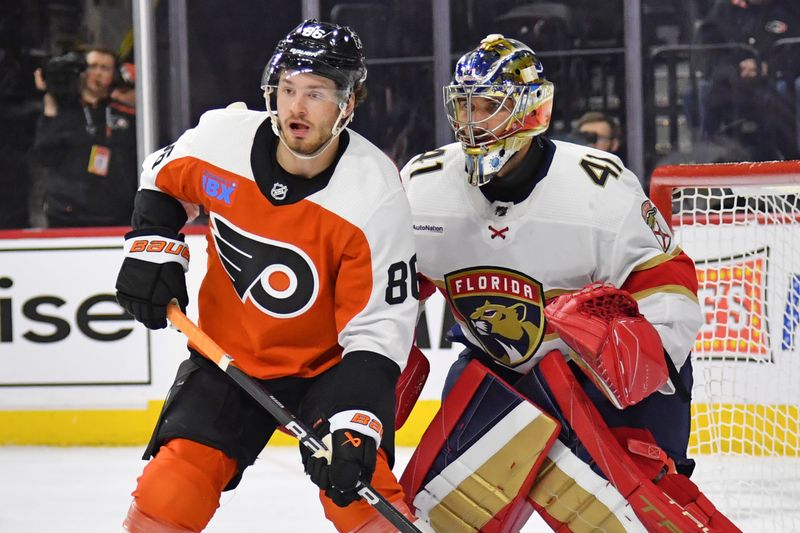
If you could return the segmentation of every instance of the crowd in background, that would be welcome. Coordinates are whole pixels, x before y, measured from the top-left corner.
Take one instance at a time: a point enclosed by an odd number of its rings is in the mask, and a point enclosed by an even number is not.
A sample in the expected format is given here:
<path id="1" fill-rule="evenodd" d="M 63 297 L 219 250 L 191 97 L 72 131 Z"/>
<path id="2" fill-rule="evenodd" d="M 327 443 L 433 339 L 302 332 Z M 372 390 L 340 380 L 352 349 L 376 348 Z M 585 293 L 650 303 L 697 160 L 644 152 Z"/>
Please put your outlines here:
<path id="1" fill-rule="evenodd" d="M 126 225 L 137 180 L 131 8 L 130 0 L 12 0 L 0 19 L 0 229 Z M 645 174 L 659 164 L 789 159 L 799 156 L 800 103 L 800 5 L 793 0 L 642 0 Z M 451 0 L 451 49 L 456 56 L 491 30 L 530 44 L 542 60 L 546 77 L 555 83 L 554 113 L 549 136 L 595 146 L 626 158 L 625 65 L 623 0 L 609 0 L 600 13 L 589 0 L 476 2 L 469 0 Z M 351 126 L 381 147 L 400 167 L 413 155 L 436 147 L 435 118 L 444 112 L 434 105 L 432 62 L 433 44 L 430 0 L 338 2 L 319 0 L 321 18 L 352 26 L 362 37 L 369 62 L 368 97 Z M 156 6 L 160 144 L 172 142 L 174 133 L 192 125 L 203 111 L 242 99 L 252 108 L 263 109 L 259 80 L 271 43 L 302 19 L 301 4 L 272 9 L 281 2 L 243 0 L 234 6 L 216 1 L 193 4 L 188 13 L 188 117 L 174 119 L 179 97 L 174 92 L 170 2 L 159 2 Z M 224 5 L 226 17 L 217 16 Z"/>

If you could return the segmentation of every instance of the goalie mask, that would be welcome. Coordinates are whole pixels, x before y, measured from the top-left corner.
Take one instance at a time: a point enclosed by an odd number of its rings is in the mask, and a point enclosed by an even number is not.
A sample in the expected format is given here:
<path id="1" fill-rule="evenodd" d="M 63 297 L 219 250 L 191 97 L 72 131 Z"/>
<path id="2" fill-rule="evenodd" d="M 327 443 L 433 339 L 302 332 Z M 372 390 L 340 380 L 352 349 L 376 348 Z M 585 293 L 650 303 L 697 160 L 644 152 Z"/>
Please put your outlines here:
<path id="1" fill-rule="evenodd" d="M 273 105 L 273 96 L 276 92 L 281 75 L 286 72 L 290 75 L 305 73 L 318 75 L 333 80 L 338 88 L 330 96 L 339 107 L 339 115 L 331 130 L 331 138 L 314 153 L 310 155 L 302 155 L 289 148 L 296 156 L 306 159 L 318 156 L 330 143 L 352 120 L 354 113 L 346 113 L 349 100 L 356 90 L 365 82 L 367 74 L 361 40 L 350 28 L 313 19 L 309 19 L 294 28 L 277 46 L 263 73 L 261 87 L 265 92 L 268 112 L 270 116 L 274 133 L 287 145 L 280 130 L 276 109 Z"/>
<path id="2" fill-rule="evenodd" d="M 444 101 L 449 122 L 466 155 L 467 178 L 471 185 L 480 186 L 490 181 L 512 156 L 528 143 L 531 138 L 542 133 L 548 128 L 552 110 L 553 84 L 543 78 L 543 67 L 534 53 L 528 46 L 517 40 L 506 38 L 499 34 L 492 34 L 483 39 L 478 47 L 461 57 L 456 66 L 452 83 L 444 88 Z"/>

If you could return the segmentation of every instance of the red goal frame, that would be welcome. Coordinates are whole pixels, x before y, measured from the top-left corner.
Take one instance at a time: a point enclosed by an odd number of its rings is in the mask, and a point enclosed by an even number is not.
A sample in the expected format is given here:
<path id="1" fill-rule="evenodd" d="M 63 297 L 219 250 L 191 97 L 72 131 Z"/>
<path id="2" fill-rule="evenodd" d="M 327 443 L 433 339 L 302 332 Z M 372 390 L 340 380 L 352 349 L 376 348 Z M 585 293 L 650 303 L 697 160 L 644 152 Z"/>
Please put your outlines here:
<path id="1" fill-rule="evenodd" d="M 681 217 L 674 215 L 670 216 L 672 209 L 672 190 L 677 187 L 702 187 L 721 188 L 738 186 L 769 185 L 796 185 L 800 187 L 800 161 L 796 160 L 782 161 L 709 164 L 677 165 L 662 166 L 655 169 L 651 177 L 649 197 L 672 227 L 682 224 Z M 719 217 L 709 216 L 703 221 L 694 219 L 693 223 L 720 223 Z M 793 221 L 800 219 L 800 212 L 789 218 Z"/>

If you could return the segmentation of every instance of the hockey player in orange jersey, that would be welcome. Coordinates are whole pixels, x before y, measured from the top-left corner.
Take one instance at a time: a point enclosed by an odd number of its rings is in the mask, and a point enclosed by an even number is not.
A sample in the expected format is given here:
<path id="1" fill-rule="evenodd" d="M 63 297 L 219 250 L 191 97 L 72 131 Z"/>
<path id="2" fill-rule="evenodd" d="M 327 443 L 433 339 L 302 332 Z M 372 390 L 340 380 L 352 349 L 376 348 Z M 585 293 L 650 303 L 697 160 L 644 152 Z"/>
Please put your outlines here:
<path id="1" fill-rule="evenodd" d="M 412 208 L 422 300 L 438 289 L 444 295 L 457 322 L 451 336 L 466 346 L 447 376 L 442 409 L 430 425 L 401 479 L 412 507 L 438 531 L 518 532 L 534 508 L 557 531 L 735 531 L 688 479 L 694 464 L 686 455 L 690 427 L 691 349 L 702 322 L 694 264 L 676 243 L 664 219 L 646 197 L 636 176 L 612 153 L 546 138 L 555 91 L 534 51 L 522 42 L 493 33 L 458 61 L 451 84 L 444 88 L 445 108 L 457 142 L 417 156 L 401 172 Z"/>
<path id="2" fill-rule="evenodd" d="M 365 92 L 366 69 L 360 39 L 348 28 L 308 19 L 279 42 L 262 76 L 267 112 L 250 111 L 240 105 L 204 113 L 196 127 L 145 160 L 135 209 L 116 286 L 118 302 L 149 329 L 164 328 L 166 305 L 174 298 L 185 308 L 188 299 L 184 275 L 190 264 L 180 231 L 191 212 L 201 205 L 208 214 L 208 268 L 197 296 L 200 326 L 235 358 L 240 369 L 262 382 L 286 407 L 333 442 L 330 459 L 301 452 L 306 471 L 318 486 L 326 515 L 340 531 L 387 531 L 392 528 L 353 490 L 359 480 L 369 483 L 410 518 L 401 489 L 391 470 L 394 451 L 394 388 L 410 349 L 417 308 L 417 290 L 410 210 L 395 166 L 379 149 L 346 127 Z M 190 356 L 181 364 L 144 457 L 150 459 L 138 481 L 124 528 L 132 533 L 203 531 L 215 512 L 221 492 L 235 487 L 278 426 L 276 421 L 229 378 L 189 346 Z"/>

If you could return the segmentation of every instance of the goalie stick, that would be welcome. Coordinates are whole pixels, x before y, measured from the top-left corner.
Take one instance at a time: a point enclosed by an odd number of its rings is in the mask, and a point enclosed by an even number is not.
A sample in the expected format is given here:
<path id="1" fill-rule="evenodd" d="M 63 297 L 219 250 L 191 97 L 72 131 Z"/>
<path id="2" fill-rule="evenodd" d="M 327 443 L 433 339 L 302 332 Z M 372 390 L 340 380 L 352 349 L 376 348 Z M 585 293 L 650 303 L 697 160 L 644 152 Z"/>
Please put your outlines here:
<path id="1" fill-rule="evenodd" d="M 201 354 L 213 362 L 230 377 L 306 447 L 314 453 L 327 451 L 327 447 L 310 429 L 259 383 L 236 366 L 234 359 L 182 312 L 176 302 L 171 302 L 167 308 L 167 316 L 172 324 L 188 338 Z M 368 484 L 359 481 L 356 492 L 402 533 L 422 533 L 404 515 Z"/>

